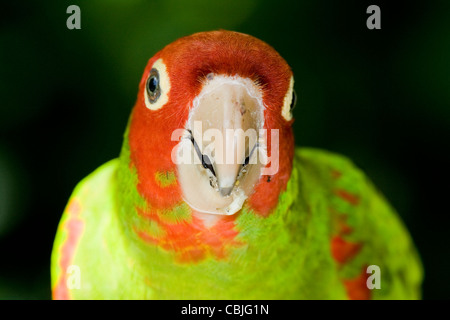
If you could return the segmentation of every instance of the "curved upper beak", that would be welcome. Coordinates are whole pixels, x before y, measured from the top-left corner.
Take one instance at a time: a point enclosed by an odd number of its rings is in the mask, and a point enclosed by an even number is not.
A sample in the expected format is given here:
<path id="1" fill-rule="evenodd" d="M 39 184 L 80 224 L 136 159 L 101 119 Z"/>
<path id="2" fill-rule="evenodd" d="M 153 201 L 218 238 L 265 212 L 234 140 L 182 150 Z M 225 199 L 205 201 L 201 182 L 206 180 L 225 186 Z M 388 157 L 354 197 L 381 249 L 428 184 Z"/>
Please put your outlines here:
<path id="1" fill-rule="evenodd" d="M 258 133 L 261 123 L 260 111 L 261 106 L 257 99 L 253 97 L 246 87 L 237 83 L 225 83 L 204 93 L 198 98 L 197 103 L 190 118 L 192 134 L 203 154 L 210 155 L 220 194 L 224 197 L 229 196 L 237 182 L 238 177 L 250 153 L 257 142 Z"/>
<path id="2" fill-rule="evenodd" d="M 195 99 L 186 124 L 186 128 L 189 133 L 189 139 L 181 139 L 177 149 L 179 152 L 177 158 L 178 177 L 183 194 L 183 198 L 196 212 L 229 215 L 236 213 L 241 209 L 248 196 L 253 192 L 255 184 L 260 180 L 263 164 L 259 162 L 257 147 L 261 144 L 264 151 L 265 139 L 260 140 L 258 134 L 264 123 L 264 114 L 261 89 L 250 79 L 246 78 L 217 75 L 205 82 L 201 92 Z"/>

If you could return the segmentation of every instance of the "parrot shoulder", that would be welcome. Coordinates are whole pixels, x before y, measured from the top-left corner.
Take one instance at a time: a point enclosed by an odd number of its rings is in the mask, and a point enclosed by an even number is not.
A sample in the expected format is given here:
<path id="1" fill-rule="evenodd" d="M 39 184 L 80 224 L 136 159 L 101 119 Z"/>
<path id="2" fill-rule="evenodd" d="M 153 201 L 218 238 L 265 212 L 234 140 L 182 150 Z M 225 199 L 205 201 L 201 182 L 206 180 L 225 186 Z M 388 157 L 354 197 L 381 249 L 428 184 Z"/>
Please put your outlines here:
<path id="1" fill-rule="evenodd" d="M 378 298 L 387 299 L 397 297 L 408 299 L 420 298 L 420 288 L 423 276 L 423 271 L 419 255 L 407 229 L 397 212 L 364 172 L 346 157 L 332 152 L 310 148 L 297 148 L 295 157 L 298 164 L 305 199 L 320 198 L 324 205 L 320 207 L 327 213 L 329 224 L 329 249 L 343 283 L 347 290 L 349 297 L 357 299 Z M 371 275 L 367 270 L 379 270 L 381 290 L 367 290 L 366 279 Z"/>
<path id="2" fill-rule="evenodd" d="M 102 165 L 78 183 L 69 199 L 59 223 L 53 247 L 51 259 L 51 274 L 53 298 L 58 299 L 71 299 L 71 291 L 68 287 L 71 281 L 75 288 L 77 284 L 70 276 L 75 274 L 80 271 L 86 261 L 82 255 L 86 251 L 84 247 L 89 242 L 91 247 L 89 251 L 95 250 L 101 240 L 103 226 L 109 225 L 113 215 L 103 213 L 110 213 L 115 211 L 113 198 L 116 184 L 116 174 L 119 163 L 119 159 L 114 159 Z M 80 246 L 83 246 L 83 250 L 78 250 Z"/>

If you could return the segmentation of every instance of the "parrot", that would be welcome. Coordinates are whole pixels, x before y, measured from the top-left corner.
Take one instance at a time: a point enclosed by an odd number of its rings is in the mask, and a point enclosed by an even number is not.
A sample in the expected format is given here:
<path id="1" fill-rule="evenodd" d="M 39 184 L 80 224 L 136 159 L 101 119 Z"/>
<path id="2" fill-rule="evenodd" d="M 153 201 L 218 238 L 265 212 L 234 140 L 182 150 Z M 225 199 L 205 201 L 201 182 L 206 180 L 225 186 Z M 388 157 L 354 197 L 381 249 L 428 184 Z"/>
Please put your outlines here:
<path id="1" fill-rule="evenodd" d="M 139 84 L 137 98 L 129 116 L 119 156 L 102 165 L 78 183 L 70 197 L 58 225 L 51 255 L 51 290 L 53 299 L 210 300 L 324 300 L 421 299 L 421 287 L 424 273 L 419 253 L 407 228 L 399 214 L 361 169 L 345 156 L 318 148 L 295 146 L 293 110 L 297 103 L 293 72 L 290 66 L 272 46 L 253 36 L 236 31 L 216 30 L 196 33 L 182 37 L 167 45 L 148 60 Z"/>

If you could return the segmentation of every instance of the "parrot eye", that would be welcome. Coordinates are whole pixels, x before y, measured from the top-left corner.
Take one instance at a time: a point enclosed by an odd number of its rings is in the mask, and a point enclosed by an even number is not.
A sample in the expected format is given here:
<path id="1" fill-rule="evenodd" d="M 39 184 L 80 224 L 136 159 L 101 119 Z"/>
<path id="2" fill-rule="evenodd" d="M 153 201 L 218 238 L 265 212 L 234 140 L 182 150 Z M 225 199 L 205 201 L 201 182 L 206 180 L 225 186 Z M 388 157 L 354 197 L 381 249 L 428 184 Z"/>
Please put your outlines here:
<path id="1" fill-rule="evenodd" d="M 157 69 L 153 68 L 154 69 L 151 69 L 149 78 L 147 79 L 146 88 L 148 97 L 151 104 L 155 103 L 158 99 L 161 93 L 160 91 L 159 78 L 159 73 Z"/>
<path id="2" fill-rule="evenodd" d="M 168 72 L 166 66 L 161 58 L 155 61 L 146 79 L 145 86 L 143 89 L 143 101 L 146 108 L 153 111 L 157 110 L 161 108 L 168 103 L 169 98 L 169 94 L 171 86 Z"/>
<path id="3" fill-rule="evenodd" d="M 292 99 L 290 107 L 290 111 L 291 111 L 295 108 L 297 101 L 297 96 L 295 90 L 293 90 L 292 95 Z"/>

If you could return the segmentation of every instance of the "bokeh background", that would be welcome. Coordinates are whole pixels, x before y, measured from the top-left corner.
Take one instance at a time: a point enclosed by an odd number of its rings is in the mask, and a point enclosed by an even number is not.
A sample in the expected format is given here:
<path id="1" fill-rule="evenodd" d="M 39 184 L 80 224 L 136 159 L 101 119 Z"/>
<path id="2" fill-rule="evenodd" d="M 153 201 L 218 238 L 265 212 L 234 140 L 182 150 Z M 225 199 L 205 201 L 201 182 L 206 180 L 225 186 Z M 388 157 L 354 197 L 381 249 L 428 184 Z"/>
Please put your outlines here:
<path id="1" fill-rule="evenodd" d="M 449 200 L 450 50 L 450 3 L 397 1 L 395 5 L 384 1 L 328 1 L 244 0 L 209 1 L 141 0 L 75 1 L 12 1 L 2 4 L 0 11 L 0 299 L 47 299 L 51 298 L 49 265 L 52 243 L 60 216 L 76 183 L 101 164 L 118 155 L 128 116 L 136 98 L 138 83 L 147 60 L 165 45 L 182 36 L 196 32 L 222 28 L 251 34 L 271 44 L 290 64 L 296 76 L 295 87 L 299 98 L 295 114 L 296 145 L 324 148 L 347 155 L 366 172 L 399 212 L 410 231 L 425 265 L 424 299 L 449 298 L 450 243 L 449 238 L 450 211 L 445 203 Z M 71 3 L 81 7 L 81 30 L 68 30 L 66 9 Z M 381 30 L 368 30 L 366 9 L 372 3 L 381 7 Z"/>

